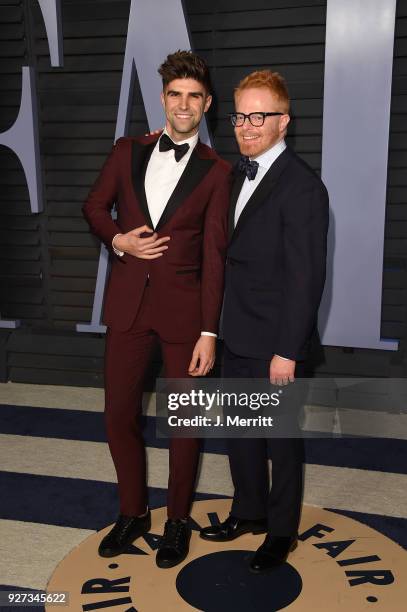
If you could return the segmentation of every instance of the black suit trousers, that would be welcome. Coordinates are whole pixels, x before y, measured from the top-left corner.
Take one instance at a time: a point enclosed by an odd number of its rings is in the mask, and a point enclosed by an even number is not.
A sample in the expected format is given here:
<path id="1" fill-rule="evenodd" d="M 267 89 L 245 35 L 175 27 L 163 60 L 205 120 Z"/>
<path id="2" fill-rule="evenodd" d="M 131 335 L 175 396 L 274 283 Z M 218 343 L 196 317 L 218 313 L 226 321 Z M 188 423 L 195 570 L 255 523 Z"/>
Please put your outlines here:
<path id="1" fill-rule="evenodd" d="M 235 490 L 231 512 L 233 516 L 244 519 L 258 519 L 268 517 L 268 533 L 277 536 L 291 536 L 297 534 L 302 500 L 304 447 L 302 438 L 260 438 L 237 438 L 228 440 L 229 459 L 232 478 Z M 270 361 L 239 356 L 235 354 L 224 345 L 224 378 L 268 378 Z M 305 376 L 302 362 L 296 365 L 296 377 Z M 272 483 L 270 488 L 269 480 L 268 457 L 272 462 Z"/>

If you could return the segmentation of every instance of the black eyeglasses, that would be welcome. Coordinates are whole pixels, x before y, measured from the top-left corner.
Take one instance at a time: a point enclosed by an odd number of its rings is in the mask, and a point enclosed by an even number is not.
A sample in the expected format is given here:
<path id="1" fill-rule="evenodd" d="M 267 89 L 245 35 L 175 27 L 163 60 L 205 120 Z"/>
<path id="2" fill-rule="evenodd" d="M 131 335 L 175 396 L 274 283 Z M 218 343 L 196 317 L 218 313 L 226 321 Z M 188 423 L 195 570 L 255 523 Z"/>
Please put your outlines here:
<path id="1" fill-rule="evenodd" d="M 249 114 L 239 113 L 230 113 L 229 115 L 231 122 L 234 127 L 242 127 L 247 117 L 253 126 L 258 127 L 263 126 L 266 116 L 276 116 L 285 114 L 280 112 L 254 112 Z"/>

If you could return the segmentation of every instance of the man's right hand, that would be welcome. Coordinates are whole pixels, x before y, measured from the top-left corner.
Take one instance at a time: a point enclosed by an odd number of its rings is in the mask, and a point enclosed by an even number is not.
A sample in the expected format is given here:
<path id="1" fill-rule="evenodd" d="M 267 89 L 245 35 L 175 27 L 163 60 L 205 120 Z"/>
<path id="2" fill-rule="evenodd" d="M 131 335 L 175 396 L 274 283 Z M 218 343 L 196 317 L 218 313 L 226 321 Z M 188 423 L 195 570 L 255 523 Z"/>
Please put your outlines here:
<path id="1" fill-rule="evenodd" d="M 113 241 L 113 245 L 118 251 L 122 251 L 136 257 L 144 259 L 154 259 L 162 256 L 164 252 L 169 247 L 164 244 L 170 240 L 169 236 L 158 238 L 158 234 L 146 225 L 144 225 L 128 232 L 124 234 L 120 234 L 115 237 Z M 150 233 L 153 235 L 145 238 L 139 237 L 143 233 Z"/>

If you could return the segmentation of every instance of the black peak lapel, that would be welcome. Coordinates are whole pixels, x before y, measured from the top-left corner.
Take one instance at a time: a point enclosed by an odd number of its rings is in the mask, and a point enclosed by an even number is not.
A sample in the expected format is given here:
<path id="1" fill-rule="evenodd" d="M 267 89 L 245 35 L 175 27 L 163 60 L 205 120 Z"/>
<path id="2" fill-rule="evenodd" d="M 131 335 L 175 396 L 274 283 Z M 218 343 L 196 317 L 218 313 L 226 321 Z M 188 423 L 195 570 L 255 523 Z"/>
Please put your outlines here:
<path id="1" fill-rule="evenodd" d="M 232 238 L 234 230 L 234 219 L 236 206 L 239 195 L 246 177 L 245 173 L 239 171 L 235 167 L 233 181 L 230 198 L 230 203 L 228 221 L 228 231 L 229 241 Z"/>
<path id="2" fill-rule="evenodd" d="M 270 167 L 256 188 L 246 204 L 237 222 L 232 238 L 235 238 L 248 218 L 268 199 L 289 161 L 291 156 L 291 152 L 288 147 L 287 147 Z"/>
<path id="3" fill-rule="evenodd" d="M 145 190 L 145 176 L 148 163 L 157 141 L 156 140 L 148 144 L 143 144 L 137 141 L 133 141 L 132 146 L 131 171 L 132 173 L 133 188 L 138 200 L 141 209 L 144 215 L 147 225 L 154 230 L 148 207 Z"/>
<path id="4" fill-rule="evenodd" d="M 185 200 L 199 184 L 216 162 L 216 159 L 212 159 L 202 158 L 198 155 L 195 147 L 185 168 L 176 186 L 169 199 L 155 230 L 160 230 L 170 219 Z"/>

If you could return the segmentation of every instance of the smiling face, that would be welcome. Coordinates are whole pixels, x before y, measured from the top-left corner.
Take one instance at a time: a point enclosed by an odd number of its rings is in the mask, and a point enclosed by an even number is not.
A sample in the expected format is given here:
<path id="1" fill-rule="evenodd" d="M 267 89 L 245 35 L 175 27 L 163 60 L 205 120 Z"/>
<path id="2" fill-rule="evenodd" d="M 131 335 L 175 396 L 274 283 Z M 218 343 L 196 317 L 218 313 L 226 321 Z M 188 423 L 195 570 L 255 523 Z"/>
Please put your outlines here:
<path id="1" fill-rule="evenodd" d="M 251 158 L 255 158 L 269 149 L 284 138 L 290 118 L 288 114 L 277 116 L 272 116 L 266 117 L 263 125 L 259 127 L 252 126 L 248 118 L 246 119 L 243 126 L 234 128 L 235 134 L 241 153 Z M 259 88 L 247 88 L 236 92 L 235 99 L 235 106 L 236 112 L 247 114 L 255 112 L 284 112 L 284 109 L 275 94 L 267 87 Z"/>
<path id="2" fill-rule="evenodd" d="M 192 136 L 198 131 L 200 122 L 204 112 L 208 111 L 212 98 L 207 92 L 204 85 L 194 79 L 189 78 L 173 79 L 165 88 L 161 95 L 161 101 L 163 105 L 166 117 L 166 128 L 169 135 L 174 141 L 184 140 Z"/>

